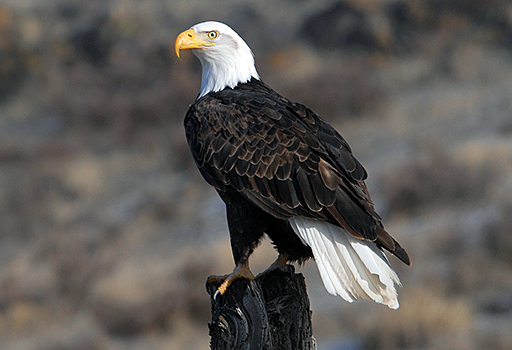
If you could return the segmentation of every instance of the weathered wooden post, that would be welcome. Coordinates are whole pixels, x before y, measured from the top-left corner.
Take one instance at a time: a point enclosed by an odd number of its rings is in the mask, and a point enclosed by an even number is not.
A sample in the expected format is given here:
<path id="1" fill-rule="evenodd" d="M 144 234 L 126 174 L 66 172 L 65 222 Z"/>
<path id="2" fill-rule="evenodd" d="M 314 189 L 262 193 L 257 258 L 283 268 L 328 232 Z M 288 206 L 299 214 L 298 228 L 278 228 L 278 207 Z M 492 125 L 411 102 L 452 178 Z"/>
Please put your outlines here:
<path id="1" fill-rule="evenodd" d="M 259 275 L 252 281 L 241 279 L 237 280 L 229 287 L 224 295 L 216 300 L 213 297 L 218 285 L 207 283 L 207 290 L 210 295 L 211 303 L 212 321 L 209 325 L 212 350 L 229 350 L 233 349 L 248 350 L 316 350 L 316 343 L 312 334 L 310 305 L 303 274 L 292 274 L 277 270 L 273 271 Z"/>

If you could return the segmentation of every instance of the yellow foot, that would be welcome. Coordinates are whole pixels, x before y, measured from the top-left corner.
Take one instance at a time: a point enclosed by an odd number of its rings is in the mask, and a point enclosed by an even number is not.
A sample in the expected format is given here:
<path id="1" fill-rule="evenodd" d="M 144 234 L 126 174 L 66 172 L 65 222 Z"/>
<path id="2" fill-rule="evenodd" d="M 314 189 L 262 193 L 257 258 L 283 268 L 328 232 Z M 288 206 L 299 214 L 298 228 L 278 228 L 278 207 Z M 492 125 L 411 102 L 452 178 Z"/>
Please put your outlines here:
<path id="1" fill-rule="evenodd" d="M 250 279 L 248 280 L 254 279 L 254 275 L 252 273 L 249 268 L 248 263 L 244 263 L 236 266 L 232 273 L 223 276 L 213 275 L 208 278 L 209 283 L 218 283 L 222 282 L 213 296 L 215 300 L 219 295 L 224 295 L 227 289 L 236 279 L 243 278 Z"/>

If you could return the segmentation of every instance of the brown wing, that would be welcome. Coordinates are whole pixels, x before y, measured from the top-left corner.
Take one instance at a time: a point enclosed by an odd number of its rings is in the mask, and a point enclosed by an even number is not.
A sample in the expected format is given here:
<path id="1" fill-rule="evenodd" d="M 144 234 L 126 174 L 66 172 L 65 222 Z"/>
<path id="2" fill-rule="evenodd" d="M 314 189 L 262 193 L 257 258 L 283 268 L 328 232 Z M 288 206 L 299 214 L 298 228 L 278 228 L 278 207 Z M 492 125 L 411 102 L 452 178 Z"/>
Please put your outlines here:
<path id="1" fill-rule="evenodd" d="M 353 155 L 348 143 L 326 122 L 313 112 L 302 105 L 286 100 L 258 80 L 233 90 L 229 89 L 203 97 L 190 108 L 185 121 L 187 136 L 195 161 L 206 181 L 221 191 L 231 186 L 268 213 L 283 219 L 300 216 L 326 221 L 342 227 L 356 237 L 373 241 L 391 252 L 407 264 L 411 264 L 407 254 L 383 228 L 380 217 L 375 211 L 364 181 L 367 176 L 366 171 Z"/>

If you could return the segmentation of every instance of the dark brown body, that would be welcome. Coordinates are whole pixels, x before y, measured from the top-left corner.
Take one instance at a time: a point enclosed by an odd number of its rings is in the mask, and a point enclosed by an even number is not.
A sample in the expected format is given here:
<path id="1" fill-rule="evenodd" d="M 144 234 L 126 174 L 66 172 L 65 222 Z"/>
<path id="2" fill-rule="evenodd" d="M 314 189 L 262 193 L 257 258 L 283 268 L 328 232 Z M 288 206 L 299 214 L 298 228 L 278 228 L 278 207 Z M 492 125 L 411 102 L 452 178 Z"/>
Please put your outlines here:
<path id="1" fill-rule="evenodd" d="M 308 108 L 284 98 L 259 80 L 253 79 L 249 82 L 217 92 L 211 92 L 197 100 L 190 108 L 185 119 L 186 135 L 195 161 L 205 180 L 216 189 L 226 205 L 233 253 L 236 265 L 245 262 L 265 232 L 271 238 L 280 253 L 288 253 L 290 261 L 302 261 L 312 257 L 311 249 L 302 243 L 289 224 L 288 219 L 297 216 L 320 220 L 342 227 L 355 237 L 372 241 L 391 252 L 406 264 L 410 263 L 407 254 L 384 229 L 379 216 L 375 211 L 364 181 L 367 176 L 366 171 L 353 155 L 349 145 L 329 124 Z"/>

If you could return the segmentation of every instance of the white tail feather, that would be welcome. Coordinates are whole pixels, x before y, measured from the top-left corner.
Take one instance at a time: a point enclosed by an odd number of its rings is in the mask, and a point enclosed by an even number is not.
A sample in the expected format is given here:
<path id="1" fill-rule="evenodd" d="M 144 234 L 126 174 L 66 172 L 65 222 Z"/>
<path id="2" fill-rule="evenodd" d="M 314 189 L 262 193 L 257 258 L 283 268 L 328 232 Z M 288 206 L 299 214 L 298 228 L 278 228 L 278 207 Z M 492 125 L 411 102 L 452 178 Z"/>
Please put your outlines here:
<path id="1" fill-rule="evenodd" d="M 355 238 L 343 229 L 325 222 L 301 217 L 296 217 L 289 220 L 294 231 L 306 245 L 310 246 L 325 287 L 330 294 L 339 295 L 347 301 L 352 302 L 359 298 L 370 300 L 386 305 L 396 310 L 399 306 L 395 284 L 400 285 L 399 277 L 390 266 L 388 261 L 383 252 L 372 242 Z"/>

